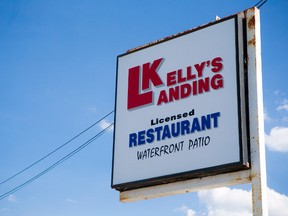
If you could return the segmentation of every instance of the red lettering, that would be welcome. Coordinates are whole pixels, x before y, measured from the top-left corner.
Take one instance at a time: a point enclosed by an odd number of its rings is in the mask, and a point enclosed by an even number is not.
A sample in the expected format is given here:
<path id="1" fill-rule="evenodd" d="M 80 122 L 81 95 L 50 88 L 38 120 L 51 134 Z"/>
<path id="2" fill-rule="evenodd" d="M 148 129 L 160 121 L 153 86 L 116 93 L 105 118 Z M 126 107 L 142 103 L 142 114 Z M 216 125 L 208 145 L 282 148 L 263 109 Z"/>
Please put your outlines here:
<path id="1" fill-rule="evenodd" d="M 154 86 L 158 86 L 163 84 L 162 80 L 161 79 L 157 73 L 157 71 L 163 59 L 164 58 L 159 58 L 161 59 L 154 60 L 152 64 L 149 62 L 142 65 L 143 72 L 142 75 L 142 89 L 140 86 L 141 76 L 140 72 L 142 67 L 138 66 L 129 69 L 128 74 L 128 93 L 127 106 L 128 110 L 149 104 L 151 104 L 153 100 L 153 93 L 154 92 L 150 91 L 143 93 L 139 93 L 142 91 L 140 90 L 145 90 L 150 88 L 150 81 Z"/>
<path id="2" fill-rule="evenodd" d="M 199 79 L 198 82 L 198 93 L 201 93 L 209 91 L 210 84 L 209 81 L 209 77 L 207 77 L 203 79 Z"/>
<path id="3" fill-rule="evenodd" d="M 223 88 L 223 78 L 221 74 L 216 74 L 212 77 L 211 82 L 211 87 L 216 90 L 216 89 Z"/>
<path id="4" fill-rule="evenodd" d="M 192 68 L 193 67 L 189 66 L 187 68 L 187 80 L 191 80 L 196 78 L 196 75 L 194 74 L 192 74 Z"/>
<path id="5" fill-rule="evenodd" d="M 222 62 L 222 58 L 221 57 L 217 57 L 213 59 L 211 63 L 211 64 L 213 68 L 211 70 L 212 72 L 216 72 L 215 73 L 220 71 L 221 69 L 222 71 L 223 66 Z"/>
<path id="6" fill-rule="evenodd" d="M 191 92 L 191 85 L 187 83 L 182 85 L 181 84 L 181 89 L 180 93 L 181 95 L 181 99 L 185 98 L 189 96 L 190 96 Z"/>
<path id="7" fill-rule="evenodd" d="M 198 73 L 198 77 L 202 77 L 203 75 L 203 70 L 206 63 L 207 62 L 203 62 L 199 65 L 200 64 L 196 64 L 194 65 Z"/>
<path id="8" fill-rule="evenodd" d="M 167 73 L 167 86 L 169 86 L 173 85 L 177 83 L 176 80 L 176 78 L 175 74 L 176 76 L 176 71 L 172 71 L 172 72 Z"/>
<path id="9" fill-rule="evenodd" d="M 174 100 L 179 100 L 179 86 L 174 87 L 176 88 L 169 88 L 169 102 L 173 101 Z"/>
<path id="10" fill-rule="evenodd" d="M 197 81 L 193 81 L 192 84 L 192 86 L 193 90 L 192 88 L 193 95 L 196 95 L 197 93 L 198 84 Z"/>
<path id="11" fill-rule="evenodd" d="M 161 105 L 163 103 L 167 103 L 168 101 L 168 100 L 165 90 L 162 90 L 159 95 L 159 96 L 158 100 L 157 105 Z"/>
<path id="12" fill-rule="evenodd" d="M 143 64 L 143 73 L 142 86 L 142 90 L 145 90 L 150 88 L 150 81 L 152 82 L 154 86 L 158 86 L 163 84 L 162 80 L 161 79 L 157 73 L 157 70 L 163 59 L 164 58 L 159 58 L 161 59 L 154 60 L 154 61 L 151 66 L 150 62 Z"/>
<path id="13" fill-rule="evenodd" d="M 152 103 L 152 91 L 140 94 L 140 66 L 137 66 L 129 69 L 128 80 L 128 97 L 127 106 L 128 110 L 131 109 L 148 104 Z"/>
<path id="14" fill-rule="evenodd" d="M 177 74 L 178 82 L 179 83 L 185 82 L 187 79 L 186 77 L 182 77 L 182 69 L 179 69 Z"/>
<path id="15" fill-rule="evenodd" d="M 217 57 L 211 60 L 202 62 L 194 65 L 193 69 L 191 65 L 186 67 L 186 71 L 182 69 L 177 69 L 166 74 L 166 85 L 167 87 L 182 83 L 184 84 L 175 86 L 165 90 L 160 90 L 157 105 L 174 101 L 186 98 L 192 95 L 202 94 L 211 90 L 215 90 L 223 88 L 223 76 L 219 73 L 223 68 L 223 61 L 221 57 Z M 160 58 L 150 62 L 144 63 L 142 66 L 140 65 L 130 68 L 128 72 L 128 97 L 127 104 L 128 110 L 142 106 L 152 104 L 154 99 L 154 94 L 152 89 L 151 91 L 152 86 L 158 87 L 164 84 L 161 78 L 158 74 L 158 71 L 165 58 Z M 209 77 L 204 75 L 205 66 L 210 68 L 212 73 L 218 73 L 213 75 L 215 76 Z M 191 79 L 191 83 L 184 83 Z"/>

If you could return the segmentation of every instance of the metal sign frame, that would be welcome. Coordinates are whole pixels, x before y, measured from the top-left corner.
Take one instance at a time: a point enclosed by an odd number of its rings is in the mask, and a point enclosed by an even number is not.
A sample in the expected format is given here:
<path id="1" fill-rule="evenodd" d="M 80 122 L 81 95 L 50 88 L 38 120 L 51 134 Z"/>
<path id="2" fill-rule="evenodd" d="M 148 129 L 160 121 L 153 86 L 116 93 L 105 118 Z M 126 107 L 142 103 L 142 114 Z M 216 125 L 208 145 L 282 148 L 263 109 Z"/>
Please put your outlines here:
<path id="1" fill-rule="evenodd" d="M 211 189 L 219 187 L 237 185 L 235 184 L 251 183 L 252 187 L 252 191 L 253 215 L 260 215 L 265 216 L 268 214 L 267 203 L 266 161 L 265 156 L 264 127 L 263 104 L 262 81 L 261 54 L 260 27 L 260 14 L 258 8 L 254 7 L 237 14 L 237 18 L 238 26 L 243 26 L 238 33 L 240 38 L 244 35 L 244 40 L 239 42 L 239 47 L 243 47 L 243 50 L 239 50 L 244 54 L 239 56 L 241 61 L 245 62 L 244 67 L 240 67 L 247 76 L 242 78 L 247 79 L 248 84 L 245 91 L 248 98 L 248 104 L 245 105 L 248 110 L 249 120 L 249 129 L 250 153 L 251 169 L 237 171 L 198 178 L 191 179 L 159 185 L 124 191 L 120 192 L 120 202 L 129 202 L 148 199 L 165 196 L 190 192 Z"/>
<path id="2" fill-rule="evenodd" d="M 246 102 L 247 98 L 245 76 L 239 53 L 243 49 L 238 42 L 244 37 L 238 34 L 239 29 L 237 15 L 234 15 L 184 32 L 122 55 L 118 56 L 117 67 L 117 94 L 115 114 L 114 147 L 112 187 L 120 191 L 127 190 L 202 177 L 245 169 L 249 169 L 250 163 L 248 154 L 249 148 L 249 142 L 247 135 L 247 127 L 248 123 Z M 134 92 L 131 86 L 136 86 L 136 99 L 140 98 L 139 103 L 143 101 L 142 97 L 148 94 L 147 91 L 139 92 L 140 84 L 134 84 L 145 79 L 145 63 L 141 72 L 141 67 L 136 65 L 154 57 L 162 57 L 164 62 L 160 67 L 159 76 L 166 80 L 167 84 L 150 90 L 155 96 L 160 93 L 174 91 L 188 85 L 192 88 L 190 97 L 174 100 L 159 106 L 154 103 L 144 106 L 129 109 L 129 96 Z M 200 129 L 188 134 L 182 134 L 155 141 L 148 145 L 138 144 L 136 138 L 131 146 L 131 130 L 135 137 L 140 135 L 134 133 L 137 127 L 142 134 L 148 126 L 148 131 L 164 128 L 173 131 L 168 127 L 189 123 L 193 131 L 193 123 L 202 124 L 202 119 L 206 119 Z M 201 59 L 202 63 L 189 66 L 190 72 L 184 66 L 183 72 L 195 77 L 190 82 L 181 76 L 182 84 L 178 84 L 176 74 L 168 81 L 168 74 L 173 74 L 174 64 L 181 66 L 196 61 Z M 175 121 L 155 123 L 156 117 L 169 116 L 175 116 Z M 153 157 L 143 160 L 139 159 L 139 155 L 144 152 L 153 152 Z M 180 116 L 180 120 L 176 120 L 176 113 L 184 116 L 186 107 L 193 108 L 187 117 Z M 160 152 L 167 152 L 171 149 L 182 149 L 175 154 L 164 155 Z M 209 82 L 213 85 L 220 84 L 219 90 L 207 87 Z M 206 91 L 197 94 L 202 88 L 205 80 Z M 149 138 L 151 134 L 147 134 L 140 136 L 145 144 L 145 136 Z M 132 74 L 136 74 L 136 80 L 130 81 Z M 208 121 L 209 128 L 206 132 L 205 125 Z M 150 125 L 149 118 L 157 126 Z M 197 70 L 201 75 L 197 79 Z M 155 157 L 156 152 L 162 156 Z M 164 173 L 163 165 L 167 166 Z M 173 82 L 172 87 L 167 82 Z M 187 53 L 186 59 L 182 54 Z M 206 60 L 213 56 L 213 60 Z M 156 61 L 148 64 L 154 65 Z M 154 169 L 148 169 L 153 165 Z"/>

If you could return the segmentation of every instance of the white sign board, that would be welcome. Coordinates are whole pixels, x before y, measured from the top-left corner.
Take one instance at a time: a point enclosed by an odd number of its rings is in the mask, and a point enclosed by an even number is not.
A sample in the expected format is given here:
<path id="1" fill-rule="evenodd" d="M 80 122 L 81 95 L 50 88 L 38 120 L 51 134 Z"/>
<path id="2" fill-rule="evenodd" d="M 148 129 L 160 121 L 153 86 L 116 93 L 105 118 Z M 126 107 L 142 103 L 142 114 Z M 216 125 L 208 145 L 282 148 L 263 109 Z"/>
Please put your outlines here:
<path id="1" fill-rule="evenodd" d="M 237 16 L 230 17 L 198 28 L 131 52 L 118 56 L 117 69 L 115 126 L 114 135 L 112 187 L 120 191 L 155 185 L 240 170 L 249 168 L 249 163 L 247 149 L 246 127 L 246 121 L 245 112 L 243 112 L 245 97 L 242 93 L 245 86 L 239 72 L 239 58 Z"/>

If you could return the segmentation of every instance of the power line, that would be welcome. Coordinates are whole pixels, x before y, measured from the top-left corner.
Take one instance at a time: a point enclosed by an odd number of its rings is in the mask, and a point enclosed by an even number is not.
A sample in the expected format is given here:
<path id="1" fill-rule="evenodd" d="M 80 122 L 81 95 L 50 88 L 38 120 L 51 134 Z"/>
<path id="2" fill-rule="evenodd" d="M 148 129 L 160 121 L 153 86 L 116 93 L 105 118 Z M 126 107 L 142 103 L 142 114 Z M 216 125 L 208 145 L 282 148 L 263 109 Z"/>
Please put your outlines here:
<path id="1" fill-rule="evenodd" d="M 30 165 L 5 180 L 1 182 L 0 181 L 0 185 L 1 185 L 14 178 L 24 172 L 32 167 L 45 159 L 65 146 L 80 136 L 84 133 L 86 132 L 97 124 L 104 119 L 110 115 L 114 112 L 114 110 L 110 112 L 93 124 L 75 136 L 57 148 L 46 155 Z"/>
<path id="2" fill-rule="evenodd" d="M 253 5 L 259 9 L 269 0 L 260 0 L 257 4 Z"/>
<path id="3" fill-rule="evenodd" d="M 111 123 L 111 124 L 97 134 L 80 146 L 62 158 L 50 166 L 46 169 L 41 172 L 30 179 L 23 183 L 11 190 L 1 195 L 0 196 L 0 200 L 1 200 L 14 193 L 24 187 L 31 183 L 45 174 L 59 165 L 69 158 L 71 157 L 90 144 L 102 135 L 114 125 L 114 123 Z"/>

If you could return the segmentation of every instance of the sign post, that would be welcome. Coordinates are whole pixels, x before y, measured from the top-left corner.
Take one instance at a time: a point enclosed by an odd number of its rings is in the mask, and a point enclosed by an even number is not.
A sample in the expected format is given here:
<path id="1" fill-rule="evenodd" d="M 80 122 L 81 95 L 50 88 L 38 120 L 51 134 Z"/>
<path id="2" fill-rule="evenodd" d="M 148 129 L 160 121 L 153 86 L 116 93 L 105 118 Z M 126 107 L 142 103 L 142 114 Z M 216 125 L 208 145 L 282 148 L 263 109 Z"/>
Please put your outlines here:
<path id="1" fill-rule="evenodd" d="M 252 183 L 253 215 L 267 215 L 266 192 L 266 178 L 261 68 L 260 25 L 259 11 L 256 7 L 237 14 L 129 51 L 125 54 L 118 56 L 117 67 L 117 85 L 113 156 L 112 187 L 120 192 L 120 201 L 127 202 L 208 189 L 245 183 Z"/>
<path id="2" fill-rule="evenodd" d="M 249 74 L 248 78 L 249 94 L 249 107 L 250 129 L 251 163 L 251 173 L 250 173 L 252 188 L 252 199 L 253 215 L 258 216 L 266 216 L 268 215 L 266 171 L 265 145 L 264 134 L 264 116 L 263 103 L 262 80 L 261 48 L 260 25 L 260 16 L 258 8 L 251 8 L 240 15 L 246 19 L 247 39 L 247 69 Z"/>

